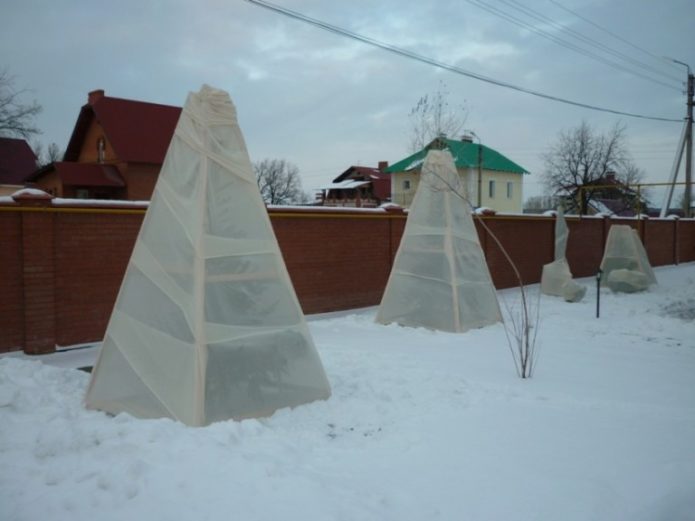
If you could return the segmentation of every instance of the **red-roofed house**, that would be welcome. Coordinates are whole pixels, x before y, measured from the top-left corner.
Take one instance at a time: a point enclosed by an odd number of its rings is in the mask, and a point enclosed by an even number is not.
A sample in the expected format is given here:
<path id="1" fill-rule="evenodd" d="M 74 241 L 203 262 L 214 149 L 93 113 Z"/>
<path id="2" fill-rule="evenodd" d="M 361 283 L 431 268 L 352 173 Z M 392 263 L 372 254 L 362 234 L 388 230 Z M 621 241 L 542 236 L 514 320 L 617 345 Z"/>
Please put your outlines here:
<path id="1" fill-rule="evenodd" d="M 358 166 L 351 166 L 329 184 L 321 188 L 320 203 L 324 206 L 359 207 L 377 207 L 381 204 L 390 201 L 391 193 L 391 183 L 390 176 L 382 171 L 388 167 L 388 162 L 382 161 L 377 168 Z"/>
<path id="2" fill-rule="evenodd" d="M 30 178 L 38 187 L 58 197 L 139 200 L 146 200 L 150 198 L 181 111 L 180 107 L 170 106 L 104 96 L 104 90 L 97 90 L 89 93 L 87 104 L 82 107 L 67 147 L 63 161 L 50 164 L 36 171 Z"/>
<path id="3" fill-rule="evenodd" d="M 23 187 L 25 180 L 33 173 L 36 168 L 36 162 L 37 158 L 29 145 L 24 139 L 8 138 L 0 137 L 0 195 L 8 195 Z"/>

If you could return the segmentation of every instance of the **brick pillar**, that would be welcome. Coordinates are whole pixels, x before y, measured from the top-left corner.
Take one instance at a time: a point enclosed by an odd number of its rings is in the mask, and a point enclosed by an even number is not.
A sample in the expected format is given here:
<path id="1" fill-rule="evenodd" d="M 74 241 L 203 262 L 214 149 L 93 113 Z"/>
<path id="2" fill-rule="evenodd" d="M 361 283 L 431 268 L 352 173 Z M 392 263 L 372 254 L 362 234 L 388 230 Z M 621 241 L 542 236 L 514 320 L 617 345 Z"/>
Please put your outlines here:
<path id="1" fill-rule="evenodd" d="M 45 211 L 51 206 L 52 196 L 35 190 L 23 190 L 13 196 L 15 201 L 27 210 L 21 212 L 22 218 L 21 230 L 22 238 L 21 242 L 23 263 L 24 329 L 24 353 L 29 354 L 42 354 L 55 351 L 56 340 L 55 329 L 54 240 L 54 212 Z"/>

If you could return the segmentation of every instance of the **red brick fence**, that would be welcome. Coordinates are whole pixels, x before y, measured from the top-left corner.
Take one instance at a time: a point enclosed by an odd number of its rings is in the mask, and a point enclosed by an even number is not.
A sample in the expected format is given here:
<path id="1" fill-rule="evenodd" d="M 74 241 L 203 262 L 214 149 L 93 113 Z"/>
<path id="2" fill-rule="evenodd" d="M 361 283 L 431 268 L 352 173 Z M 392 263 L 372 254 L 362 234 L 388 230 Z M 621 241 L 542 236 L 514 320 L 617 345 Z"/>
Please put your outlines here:
<path id="1" fill-rule="evenodd" d="M 56 347 L 98 341 L 102 337 L 145 211 L 145 205 L 113 202 L 92 205 L 73 200 L 53 200 L 29 194 L 16 199 L 0 197 L 0 352 L 24 349 L 28 354 L 52 352 Z M 269 214 L 292 280 L 305 313 L 316 313 L 376 305 L 381 298 L 407 218 L 401 209 L 352 210 L 321 208 L 269 208 Z M 647 220 L 569 217 L 567 221 L 570 231 L 567 257 L 574 275 L 580 277 L 592 275 L 598 270 L 609 226 L 613 224 L 628 224 L 636 228 L 646 247 L 650 261 L 655 266 L 695 260 L 695 220 Z M 554 244 L 554 218 L 541 216 L 487 216 L 485 222 L 506 247 L 519 268 L 525 283 L 539 282 L 543 264 L 552 261 Z M 514 286 L 514 277 L 500 251 L 480 226 L 479 234 L 495 284 L 498 288 Z"/>

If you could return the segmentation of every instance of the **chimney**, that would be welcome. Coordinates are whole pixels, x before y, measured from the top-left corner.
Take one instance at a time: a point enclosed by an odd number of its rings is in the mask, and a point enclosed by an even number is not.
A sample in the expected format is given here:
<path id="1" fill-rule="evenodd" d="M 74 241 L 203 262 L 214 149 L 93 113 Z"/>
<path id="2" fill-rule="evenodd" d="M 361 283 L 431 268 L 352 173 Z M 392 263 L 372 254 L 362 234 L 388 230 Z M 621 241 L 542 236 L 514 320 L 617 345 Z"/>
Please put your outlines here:
<path id="1" fill-rule="evenodd" d="M 616 175 L 615 171 L 611 170 L 607 170 L 605 174 L 605 181 L 609 183 L 614 183 L 616 180 Z"/>
<path id="2" fill-rule="evenodd" d="M 381 172 L 388 168 L 389 164 L 388 161 L 379 161 L 378 164 L 378 170 Z"/>
<path id="3" fill-rule="evenodd" d="M 93 105 L 100 99 L 104 97 L 105 91 L 102 89 L 97 89 L 99 90 L 95 90 L 88 93 L 88 104 Z"/>
<path id="4" fill-rule="evenodd" d="M 472 143 L 473 141 L 473 136 L 469 134 L 465 134 L 461 136 L 461 141 L 467 143 Z"/>

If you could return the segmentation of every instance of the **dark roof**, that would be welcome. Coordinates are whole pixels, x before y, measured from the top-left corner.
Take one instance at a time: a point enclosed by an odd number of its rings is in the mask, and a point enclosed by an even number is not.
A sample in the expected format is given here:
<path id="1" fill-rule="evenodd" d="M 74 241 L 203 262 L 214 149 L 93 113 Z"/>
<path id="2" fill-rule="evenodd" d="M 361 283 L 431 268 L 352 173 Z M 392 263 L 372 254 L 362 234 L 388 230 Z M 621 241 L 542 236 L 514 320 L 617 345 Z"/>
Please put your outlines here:
<path id="1" fill-rule="evenodd" d="M 125 182 L 119 173 L 116 167 L 111 165 L 67 162 L 56 162 L 46 166 L 39 170 L 32 176 L 32 180 L 37 179 L 50 172 L 55 171 L 61 180 L 62 184 L 68 186 L 88 186 L 95 187 L 100 186 L 121 187 L 125 187 Z"/>
<path id="2" fill-rule="evenodd" d="M 495 150 L 485 146 L 471 142 L 437 138 L 420 151 L 399 161 L 387 168 L 384 172 L 391 173 L 408 171 L 420 168 L 430 148 L 446 148 L 451 152 L 457 168 L 474 168 L 478 166 L 479 150 L 482 150 L 482 169 L 522 174 L 528 174 L 527 170 Z"/>
<path id="3" fill-rule="evenodd" d="M 101 96 L 82 107 L 66 150 L 64 160 L 76 162 L 87 131 L 94 118 L 102 126 L 105 136 L 121 161 L 156 164 L 162 164 L 182 109 L 177 107 L 105 96 Z"/>
<path id="4" fill-rule="evenodd" d="M 383 201 L 391 197 L 390 176 L 385 172 L 373 167 L 356 166 L 352 165 L 341 174 L 333 180 L 334 184 L 349 179 L 372 181 L 372 190 L 375 196 Z"/>
<path id="5" fill-rule="evenodd" d="M 371 180 L 378 179 L 390 179 L 389 175 L 384 173 L 377 168 L 360 166 L 351 166 L 332 181 L 334 182 L 340 182 L 350 178 L 357 179 Z"/>
<path id="6" fill-rule="evenodd" d="M 30 146 L 24 139 L 6 138 L 0 137 L 0 184 L 14 184 L 21 185 L 33 172 L 36 168 L 36 157 Z"/>

